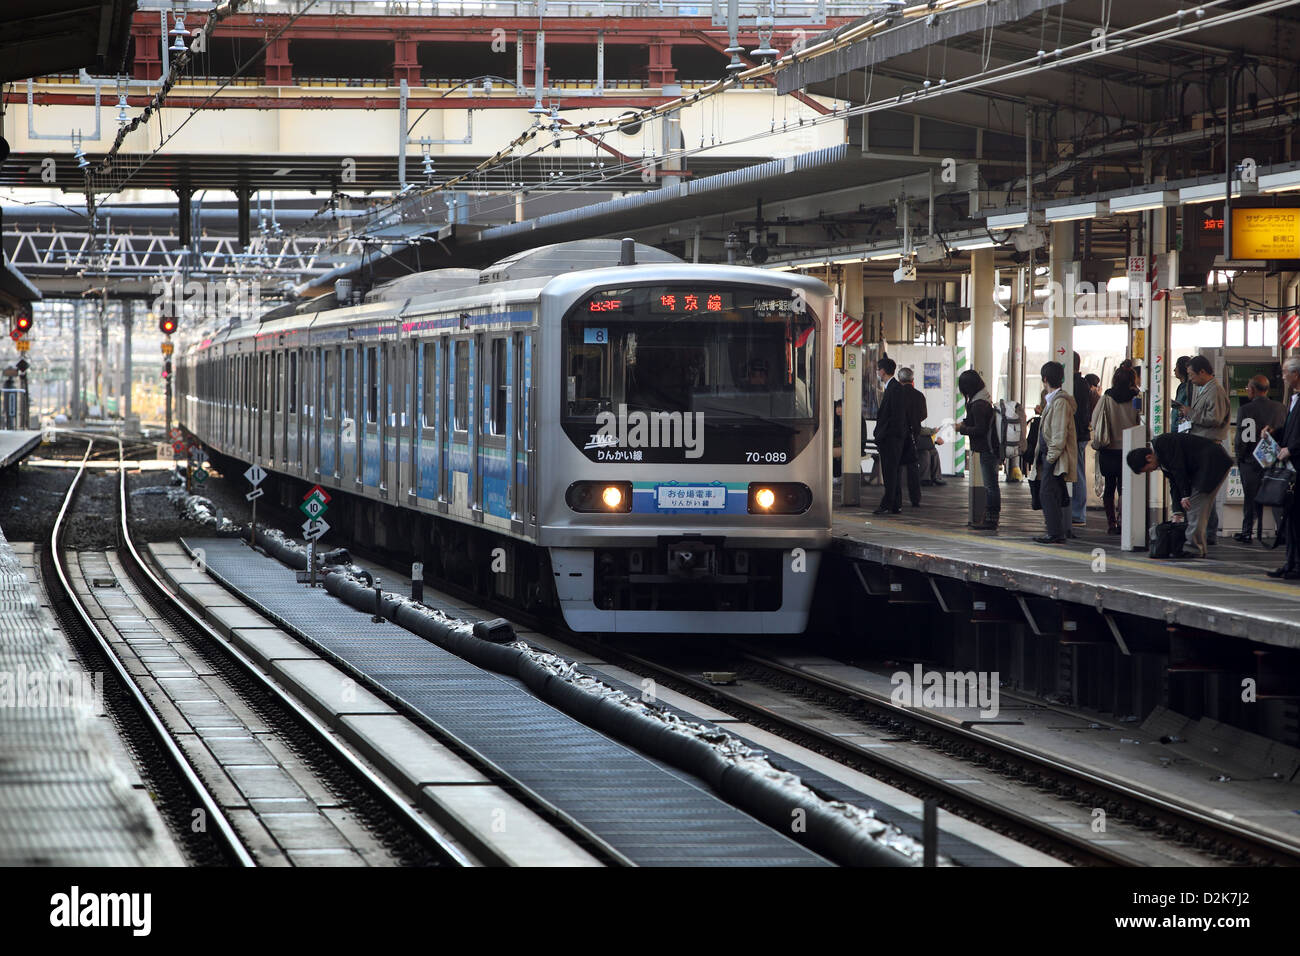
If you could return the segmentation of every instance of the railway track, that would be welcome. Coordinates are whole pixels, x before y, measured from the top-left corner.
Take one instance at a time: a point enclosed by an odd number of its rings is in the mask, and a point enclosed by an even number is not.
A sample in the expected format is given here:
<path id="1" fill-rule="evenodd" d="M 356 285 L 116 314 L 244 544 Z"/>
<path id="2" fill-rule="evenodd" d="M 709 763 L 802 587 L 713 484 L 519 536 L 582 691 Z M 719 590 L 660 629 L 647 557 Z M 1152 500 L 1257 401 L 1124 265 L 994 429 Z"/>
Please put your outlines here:
<path id="1" fill-rule="evenodd" d="M 320 863 L 352 858 L 357 862 L 465 866 L 475 862 L 341 742 L 312 714 L 216 632 L 160 581 L 131 538 L 124 458 L 120 441 L 87 436 L 87 450 L 64 498 L 42 558 L 42 574 L 56 616 L 87 669 L 105 674 L 105 702 L 184 855 L 194 865 L 302 864 L 317 852 Z M 99 516 L 116 524 L 118 549 L 105 553 L 68 551 L 69 526 L 97 444 L 116 444 L 118 471 L 113 514 Z M 262 746 L 264 740 L 282 762 L 274 769 L 205 742 L 200 718 L 185 724 L 181 714 L 214 713 L 218 709 L 239 715 L 242 725 L 211 717 L 223 740 Z M 107 592 L 134 617 L 148 609 L 163 640 L 116 631 L 96 596 Z M 258 797 L 236 791 L 230 783 L 272 770 L 302 784 L 298 796 Z M 158 658 L 176 657 L 175 670 L 160 670 L 134 651 L 147 644 L 157 645 Z M 313 848 L 304 840 L 280 836 L 292 829 L 323 833 L 328 822 L 327 846 Z M 188 671 L 190 661 L 201 666 L 204 681 L 160 676 Z M 194 698 L 219 687 L 215 702 Z"/>
<path id="2" fill-rule="evenodd" d="M 949 755 L 1080 807 L 1103 808 L 1109 817 L 1223 863 L 1257 866 L 1300 864 L 1300 847 L 1211 814 L 1110 779 L 1098 771 L 1068 764 L 990 737 L 978 731 L 821 676 L 814 675 L 744 649 L 736 650 L 737 672 L 746 683 L 758 683 L 799 699 L 819 702 L 864 723 L 887 730 L 893 740 Z M 1131 854 L 973 795 L 964 783 L 955 784 L 912 767 L 904 751 L 901 757 L 857 745 L 810 722 L 761 703 L 736 688 L 711 684 L 689 671 L 646 656 L 597 644 L 590 648 L 631 668 L 688 689 L 722 708 L 914 794 L 937 801 L 942 808 L 1014 838 L 1073 865 L 1140 866 Z"/>
<path id="3" fill-rule="evenodd" d="M 894 703 L 887 698 L 746 650 L 739 656 L 760 680 L 794 688 L 799 694 L 830 695 L 877 723 L 943 751 L 961 754 L 964 758 L 1056 794 L 1082 806 L 1104 808 L 1109 817 L 1121 819 L 1223 861 L 1247 866 L 1300 866 L 1300 846 L 1189 805 L 1174 802 L 1161 795 L 1114 780 L 1090 768 L 1074 765 L 988 736 L 977 729 Z"/>
<path id="4" fill-rule="evenodd" d="M 788 666 L 743 648 L 733 649 L 743 676 L 797 697 L 831 704 L 832 709 L 889 730 L 891 737 L 931 751 L 952 755 L 1076 806 L 1104 809 L 1109 817 L 1218 863 L 1258 866 L 1300 866 L 1300 847 L 1250 828 L 1111 779 L 1088 767 L 1073 766 L 1001 741 L 934 716 Z M 902 758 L 865 748 L 790 714 L 754 702 L 735 690 L 706 681 L 696 672 L 626 648 L 622 642 L 590 638 L 570 632 L 554 621 L 478 595 L 461 585 L 439 580 L 438 588 L 517 619 L 541 633 L 552 633 L 563 642 L 721 708 L 741 718 L 917 796 L 934 801 L 942 808 L 1076 866 L 1142 866 L 1131 854 L 972 794 L 968 787 L 916 769 Z M 366 557 L 384 565 L 383 556 L 370 553 Z"/>

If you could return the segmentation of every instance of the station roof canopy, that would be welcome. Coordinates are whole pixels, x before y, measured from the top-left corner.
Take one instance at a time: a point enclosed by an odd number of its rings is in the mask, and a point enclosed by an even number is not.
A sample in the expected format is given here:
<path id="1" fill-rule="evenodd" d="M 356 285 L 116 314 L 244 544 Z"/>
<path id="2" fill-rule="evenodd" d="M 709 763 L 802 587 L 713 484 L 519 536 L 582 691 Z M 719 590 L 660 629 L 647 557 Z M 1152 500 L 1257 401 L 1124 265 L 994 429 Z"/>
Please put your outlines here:
<path id="1" fill-rule="evenodd" d="M 136 0 L 5 0 L 0 6 L 0 81 L 13 81 L 40 75 L 86 68 L 96 72 L 119 73 L 128 47 L 131 18 L 137 6 Z"/>
<path id="2" fill-rule="evenodd" d="M 16 268 L 7 262 L 0 262 L 0 305 L 11 309 L 20 304 L 39 300 L 43 297 L 41 292 Z"/>
<path id="3" fill-rule="evenodd" d="M 491 259 L 527 245 L 600 235 L 625 235 L 676 250 L 699 228 L 707 244 L 702 258 L 716 262 L 728 237 L 739 230 L 742 244 L 768 242 L 769 262 L 795 262 L 840 248 L 876 248 L 934 237 L 958 250 L 992 240 L 1000 257 L 1016 261 L 1007 231 L 1025 223 L 998 222 L 1000 214 L 1024 211 L 1028 191 L 1035 222 L 1075 219 L 1081 258 L 1118 260 L 1127 254 L 1140 201 L 1106 202 L 1112 196 L 1173 194 L 1166 206 L 1195 204 L 1187 184 L 1202 184 L 1209 203 L 1224 178 L 1225 102 L 1231 102 L 1233 162 L 1273 176 L 1291 169 L 1300 141 L 1300 0 L 1209 0 L 1202 4 L 1155 0 L 937 0 L 884 11 L 811 39 L 797 54 L 783 56 L 774 78 L 781 93 L 811 93 L 833 100 L 832 112 L 816 121 L 846 121 L 846 144 L 515 224 L 495 226 L 459 240 L 459 255 Z M 1062 208 L 1094 209 L 1090 215 L 1063 216 Z M 946 255 L 947 269 L 962 263 Z"/>

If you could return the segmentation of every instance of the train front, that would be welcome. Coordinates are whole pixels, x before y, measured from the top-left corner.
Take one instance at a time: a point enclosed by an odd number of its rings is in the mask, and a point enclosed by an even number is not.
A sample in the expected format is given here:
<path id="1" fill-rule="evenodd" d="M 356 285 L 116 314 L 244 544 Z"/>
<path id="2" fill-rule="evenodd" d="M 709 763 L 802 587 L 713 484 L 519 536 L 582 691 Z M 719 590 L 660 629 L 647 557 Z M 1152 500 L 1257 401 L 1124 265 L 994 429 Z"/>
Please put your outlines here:
<path id="1" fill-rule="evenodd" d="M 805 630 L 822 551 L 830 541 L 831 345 L 827 332 L 833 306 L 830 290 L 817 280 L 745 268 L 647 265 L 570 274 L 550 282 L 542 296 L 543 342 L 537 404 L 541 459 L 538 508 L 542 545 L 549 549 L 557 595 L 567 624 L 576 631 L 613 633 L 788 634 Z"/>

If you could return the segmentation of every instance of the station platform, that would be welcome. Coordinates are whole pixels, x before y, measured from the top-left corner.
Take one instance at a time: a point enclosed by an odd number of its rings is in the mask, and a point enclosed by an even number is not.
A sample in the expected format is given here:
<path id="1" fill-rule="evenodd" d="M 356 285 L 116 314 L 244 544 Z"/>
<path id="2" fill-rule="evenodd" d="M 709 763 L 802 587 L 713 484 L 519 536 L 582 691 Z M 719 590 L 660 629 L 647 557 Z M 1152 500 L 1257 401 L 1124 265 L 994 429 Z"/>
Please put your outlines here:
<path id="1" fill-rule="evenodd" d="M 39 446 L 43 434 L 39 431 L 21 430 L 17 431 L 0 430 L 0 471 L 20 462 Z"/>
<path id="2" fill-rule="evenodd" d="M 1131 615 L 1287 648 L 1300 648 L 1300 583 L 1270 579 L 1265 573 L 1284 563 L 1284 548 L 1271 549 L 1266 543 L 1243 544 L 1221 535 L 1206 559 L 1152 560 L 1143 551 L 1122 551 L 1119 536 L 1107 534 L 1104 512 L 1088 511 L 1088 528 L 1074 528 L 1076 537 L 1060 545 L 1039 545 L 1031 539 L 1045 533 L 1042 514 L 1031 509 L 1028 483 L 1003 483 L 1001 522 L 997 533 L 968 530 L 968 478 L 949 477 L 942 487 L 923 487 L 921 507 L 911 507 L 905 491 L 902 514 L 873 515 L 883 492 L 879 485 L 863 485 L 860 506 L 836 506 L 833 519 L 833 551 L 849 558 L 1088 607 L 1101 611 Z"/>
<path id="3" fill-rule="evenodd" d="M 36 556 L 32 544 L 10 544 L 0 532 L 0 866 L 157 866 L 183 863 L 107 719 L 102 716 L 102 675 L 89 675 L 74 662 L 70 648 L 55 628 L 37 585 Z"/>

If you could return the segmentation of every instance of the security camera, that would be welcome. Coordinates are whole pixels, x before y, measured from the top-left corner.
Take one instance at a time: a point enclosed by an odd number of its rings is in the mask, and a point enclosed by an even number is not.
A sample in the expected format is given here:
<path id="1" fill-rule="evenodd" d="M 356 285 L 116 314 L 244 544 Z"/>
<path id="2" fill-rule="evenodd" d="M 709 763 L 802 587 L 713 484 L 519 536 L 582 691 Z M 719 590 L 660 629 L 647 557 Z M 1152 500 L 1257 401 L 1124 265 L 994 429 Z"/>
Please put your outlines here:
<path id="1" fill-rule="evenodd" d="M 924 264 L 941 261 L 948 256 L 943 244 L 936 238 L 932 238 L 914 249 L 916 261 Z"/>
<path id="2" fill-rule="evenodd" d="M 896 283 L 915 281 L 917 276 L 915 263 L 909 259 L 901 260 L 899 267 L 893 273 L 893 281 Z"/>
<path id="3" fill-rule="evenodd" d="M 1031 224 L 1012 233 L 1012 242 L 1016 250 L 1020 252 L 1026 252 L 1040 248 L 1046 245 L 1046 235 L 1038 226 Z"/>

